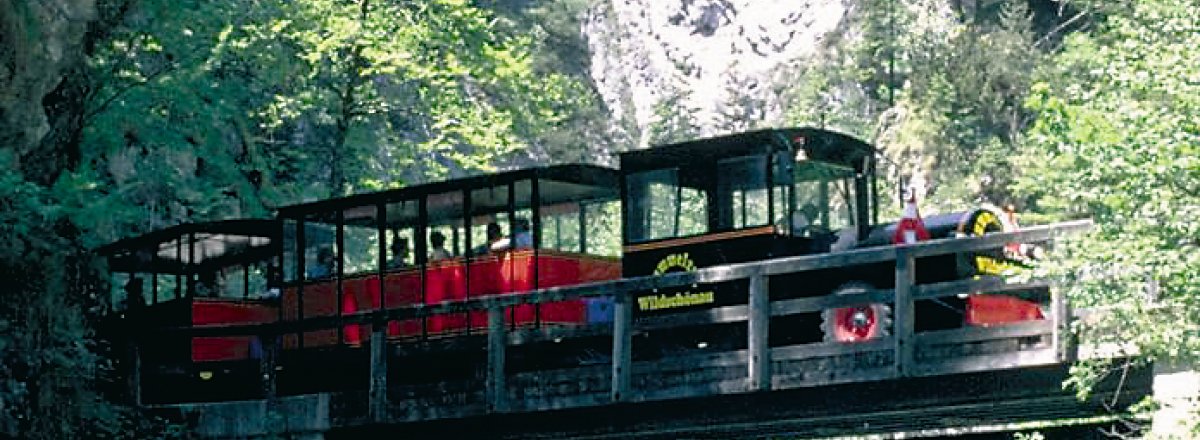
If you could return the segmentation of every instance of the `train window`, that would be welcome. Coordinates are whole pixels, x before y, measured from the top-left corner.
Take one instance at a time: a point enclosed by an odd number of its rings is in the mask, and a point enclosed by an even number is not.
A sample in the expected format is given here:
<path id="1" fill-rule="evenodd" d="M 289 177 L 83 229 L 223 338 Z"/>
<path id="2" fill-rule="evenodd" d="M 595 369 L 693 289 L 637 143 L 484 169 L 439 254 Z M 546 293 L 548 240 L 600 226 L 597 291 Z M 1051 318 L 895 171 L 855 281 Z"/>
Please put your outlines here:
<path id="1" fill-rule="evenodd" d="M 296 281 L 298 279 L 297 242 L 298 221 L 288 219 L 283 222 L 283 232 L 284 236 L 283 245 L 283 253 L 282 257 L 283 263 L 283 281 L 289 283 Z"/>
<path id="2" fill-rule="evenodd" d="M 633 242 L 702 234 L 708 232 L 707 215 L 707 196 L 705 191 L 680 184 L 678 168 L 669 168 L 629 174 L 626 179 L 628 205 L 626 221 L 628 241 Z"/>
<path id="3" fill-rule="evenodd" d="M 589 203 L 584 205 L 584 220 L 585 224 L 583 237 L 584 253 L 595 255 L 610 256 L 619 256 L 621 252 L 620 226 L 619 222 L 620 216 L 620 202 L 613 200 L 596 203 Z"/>
<path id="4" fill-rule="evenodd" d="M 426 197 L 428 217 L 429 242 L 427 244 L 428 261 L 433 262 L 448 257 L 464 256 L 466 252 L 466 234 L 465 221 L 463 215 L 463 193 L 458 191 L 444 193 L 432 194 Z M 444 241 L 442 245 L 446 253 L 437 252 L 437 247 L 433 241 L 435 234 L 439 234 Z M 389 212 L 389 222 L 394 218 Z"/>
<path id="5" fill-rule="evenodd" d="M 556 205 L 544 206 L 540 207 L 542 247 L 571 252 L 583 252 L 581 239 L 581 222 L 582 215 L 579 203 L 564 203 Z"/>
<path id="6" fill-rule="evenodd" d="M 344 269 L 344 275 L 372 272 L 378 269 L 379 239 L 378 222 L 379 218 L 378 207 L 372 204 L 356 206 L 343 210 L 341 215 L 343 227 Z"/>
<path id="7" fill-rule="evenodd" d="M 767 163 L 766 156 L 750 156 L 721 160 L 717 164 L 719 224 L 719 228 L 742 228 L 769 224 L 769 196 L 767 191 L 766 170 Z"/>
<path id="8" fill-rule="evenodd" d="M 792 227 L 794 232 L 804 229 L 817 228 L 830 231 L 834 231 L 855 225 L 855 205 L 854 182 L 855 174 L 852 169 L 815 161 L 805 161 L 796 165 L 794 176 L 795 180 L 796 206 L 792 216 Z"/>
<path id="9" fill-rule="evenodd" d="M 336 238 L 336 225 L 328 223 L 319 223 L 310 219 L 305 225 L 304 255 L 305 271 L 305 280 L 311 280 L 331 278 L 337 274 L 338 252 Z"/>
<path id="10" fill-rule="evenodd" d="M 771 200 L 772 206 L 771 215 L 777 219 L 780 230 L 790 230 L 790 225 L 786 225 L 790 217 L 784 214 L 791 212 L 792 198 L 792 172 L 794 164 L 791 154 L 785 150 L 774 154 L 772 161 L 772 195 Z"/>
<path id="11" fill-rule="evenodd" d="M 510 229 L 505 230 L 507 240 L 501 243 L 502 247 L 514 249 L 530 249 L 534 247 L 541 235 L 541 231 L 534 231 L 534 221 L 545 222 L 542 218 L 534 219 L 533 206 L 533 181 L 528 179 L 523 179 L 513 182 L 512 205 L 509 209 L 513 214 L 510 223 Z M 539 216 L 543 214 L 539 212 Z"/>
<path id="12" fill-rule="evenodd" d="M 486 255 L 491 252 L 492 246 L 497 244 L 510 232 L 509 211 L 509 193 L 507 185 L 476 189 L 471 192 L 471 205 L 469 211 L 472 215 L 471 219 L 471 256 L 477 256 Z"/>

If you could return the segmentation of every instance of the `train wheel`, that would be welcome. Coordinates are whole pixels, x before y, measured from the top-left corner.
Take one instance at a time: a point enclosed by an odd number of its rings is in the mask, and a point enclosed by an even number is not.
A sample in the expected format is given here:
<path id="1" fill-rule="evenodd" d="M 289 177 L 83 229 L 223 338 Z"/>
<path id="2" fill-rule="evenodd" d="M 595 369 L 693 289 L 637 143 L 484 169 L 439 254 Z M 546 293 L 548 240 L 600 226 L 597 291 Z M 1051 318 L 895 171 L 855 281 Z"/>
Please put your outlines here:
<path id="1" fill-rule="evenodd" d="M 880 303 L 872 303 L 843 308 L 825 310 L 822 314 L 822 330 L 824 334 L 824 340 L 828 342 L 856 342 L 870 340 L 884 337 L 890 333 L 892 312 L 890 306 Z M 873 289 L 873 286 L 863 282 L 850 282 L 835 289 L 834 294 L 849 294 L 862 293 Z"/>

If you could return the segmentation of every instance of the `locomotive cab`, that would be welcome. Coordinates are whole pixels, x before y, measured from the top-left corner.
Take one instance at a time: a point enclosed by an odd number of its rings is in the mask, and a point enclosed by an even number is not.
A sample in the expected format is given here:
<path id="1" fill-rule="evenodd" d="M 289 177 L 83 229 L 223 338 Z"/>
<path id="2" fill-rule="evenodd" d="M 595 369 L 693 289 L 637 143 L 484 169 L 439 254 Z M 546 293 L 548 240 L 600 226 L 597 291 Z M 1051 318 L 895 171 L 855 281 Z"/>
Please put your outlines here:
<path id="1" fill-rule="evenodd" d="M 835 252 L 870 246 L 890 245 L 897 225 L 878 223 L 874 148 L 862 141 L 842 134 L 814 128 L 792 128 L 755 131 L 628 152 L 620 155 L 624 222 L 622 271 L 626 277 L 652 275 L 776 258 Z M 772 318 L 771 328 L 787 329 L 770 334 L 774 346 L 827 341 L 857 341 L 882 337 L 890 331 L 890 305 L 866 304 L 860 306 Z M 916 305 L 917 331 L 939 330 L 967 325 L 993 325 L 1040 318 L 1036 304 L 999 296 L 973 295 L 969 299 L 958 297 L 919 301 Z M 769 282 L 769 296 L 774 300 L 857 292 L 894 286 L 894 265 L 889 262 L 845 266 L 776 276 Z M 634 316 L 642 317 L 702 311 L 747 303 L 748 282 L 740 281 L 642 292 L 636 295 Z M 1000 249 L 980 253 L 923 257 L 916 260 L 916 282 L 924 284 L 999 274 L 994 271 L 1005 259 Z M 646 337 L 660 346 L 735 349 L 744 344 L 744 324 L 700 324 Z M 929 217 L 925 222 L 933 239 L 1011 230 L 997 211 L 984 208 Z"/>
<path id="2" fill-rule="evenodd" d="M 757 131 L 624 153 L 621 158 L 625 226 L 623 265 L 624 276 L 640 276 L 782 257 L 820 253 L 855 247 L 871 230 L 871 221 L 874 217 L 874 148 L 857 139 L 824 130 L 804 128 Z M 727 286 L 710 291 L 653 292 L 639 297 L 635 313 L 651 313 L 671 309 L 744 303 L 744 288 Z"/>

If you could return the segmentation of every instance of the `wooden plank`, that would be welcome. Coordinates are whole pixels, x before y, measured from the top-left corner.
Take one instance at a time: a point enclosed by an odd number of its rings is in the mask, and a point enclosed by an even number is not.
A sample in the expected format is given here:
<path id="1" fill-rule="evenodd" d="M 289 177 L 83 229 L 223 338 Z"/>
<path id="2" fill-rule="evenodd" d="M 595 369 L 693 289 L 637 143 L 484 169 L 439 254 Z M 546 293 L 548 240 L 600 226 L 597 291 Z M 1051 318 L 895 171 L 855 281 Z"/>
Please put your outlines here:
<path id="1" fill-rule="evenodd" d="M 694 311 L 680 312 L 657 316 L 641 318 L 635 324 L 635 328 L 639 330 L 650 330 L 685 326 L 746 321 L 749 314 L 748 307 L 744 305 L 735 305 Z"/>
<path id="2" fill-rule="evenodd" d="M 808 376 L 795 377 L 785 376 L 777 376 L 772 383 L 775 390 L 815 387 L 841 384 L 887 380 L 896 378 L 894 367 L 888 366 L 837 372 L 831 374 L 816 378 Z"/>
<path id="3" fill-rule="evenodd" d="M 635 371 L 654 371 L 659 373 L 721 367 L 747 365 L 749 357 L 749 350 L 730 350 L 732 351 L 715 352 L 680 355 L 665 359 L 649 361 L 637 361 L 633 365 Z"/>
<path id="4" fill-rule="evenodd" d="M 1058 364 L 1057 353 L 1051 347 L 1032 350 L 1025 350 L 1014 352 L 992 354 L 944 359 L 915 365 L 910 371 L 911 376 L 926 376 L 986 371 Z"/>
<path id="5" fill-rule="evenodd" d="M 535 328 L 520 328 L 509 331 L 507 337 L 508 345 L 512 346 L 577 338 L 598 337 L 611 335 L 612 327 L 607 323 L 600 323 L 577 326 L 566 325 L 562 326 L 547 326 Z"/>
<path id="6" fill-rule="evenodd" d="M 630 389 L 630 382 L 632 362 L 632 299 L 628 296 L 617 296 L 615 304 L 613 327 L 612 358 L 612 384 L 610 392 L 611 402 L 621 402 L 627 400 Z"/>
<path id="7" fill-rule="evenodd" d="M 890 289 L 874 289 L 867 292 L 803 298 L 776 301 L 771 304 L 771 316 L 781 316 L 800 313 L 809 313 L 821 311 L 832 308 L 838 308 L 870 303 L 889 303 L 893 301 L 894 291 Z"/>
<path id="8" fill-rule="evenodd" d="M 1024 228 L 1018 231 L 957 238 L 936 239 L 905 246 L 914 257 L 919 257 L 977 251 L 1000 247 L 1010 243 L 1035 243 L 1047 241 L 1063 235 L 1085 231 L 1093 226 L 1091 219 L 1086 219 Z"/>
<path id="9" fill-rule="evenodd" d="M 1020 291 L 1046 291 L 1050 287 L 1048 282 L 1009 283 L 1002 278 L 989 276 L 979 279 L 969 279 L 936 283 L 917 286 L 913 295 L 914 300 L 921 300 L 976 292 L 997 293 Z"/>
<path id="10" fill-rule="evenodd" d="M 895 299 L 893 313 L 893 336 L 895 355 L 895 369 L 897 377 L 903 377 L 907 375 L 913 361 L 914 349 L 911 341 L 914 333 L 915 317 L 912 295 L 915 281 L 915 258 L 911 253 L 903 252 L 897 256 L 895 271 Z"/>
<path id="11" fill-rule="evenodd" d="M 750 391 L 747 381 L 744 377 L 740 378 L 716 381 L 705 383 L 695 383 L 640 391 L 632 401 L 642 402 L 651 401 L 690 398 L 723 394 L 742 393 Z"/>
<path id="12" fill-rule="evenodd" d="M 382 422 L 385 416 L 387 405 L 387 377 L 388 365 L 387 342 L 387 327 L 381 319 L 373 325 L 370 343 L 370 364 L 368 416 L 371 421 Z"/>
<path id="13" fill-rule="evenodd" d="M 569 396 L 536 397 L 532 398 L 526 397 L 518 399 L 510 394 L 511 408 L 512 412 L 524 412 L 547 411 L 598 406 L 609 403 L 609 392 L 600 392 L 586 393 Z"/>
<path id="14" fill-rule="evenodd" d="M 1022 322 L 992 327 L 969 327 L 954 329 L 925 332 L 914 335 L 917 345 L 958 344 L 992 340 L 1039 336 L 1052 334 L 1055 327 L 1055 322 L 1047 320 Z"/>
<path id="15" fill-rule="evenodd" d="M 487 380 L 486 384 L 487 412 L 492 413 L 505 411 L 506 405 L 507 388 L 505 382 L 505 376 L 506 338 L 505 334 L 504 309 L 500 308 L 493 308 L 488 310 L 488 323 Z"/>
<path id="16" fill-rule="evenodd" d="M 776 347 L 772 349 L 772 358 L 777 361 L 825 357 L 894 349 L 895 342 L 893 336 L 874 340 L 850 343 L 829 342 Z"/>
<path id="17" fill-rule="evenodd" d="M 750 278 L 749 289 L 748 347 L 749 351 L 748 372 L 750 391 L 769 391 L 771 387 L 771 350 L 768 344 L 768 336 L 771 311 L 769 295 L 768 278 L 762 274 Z"/>

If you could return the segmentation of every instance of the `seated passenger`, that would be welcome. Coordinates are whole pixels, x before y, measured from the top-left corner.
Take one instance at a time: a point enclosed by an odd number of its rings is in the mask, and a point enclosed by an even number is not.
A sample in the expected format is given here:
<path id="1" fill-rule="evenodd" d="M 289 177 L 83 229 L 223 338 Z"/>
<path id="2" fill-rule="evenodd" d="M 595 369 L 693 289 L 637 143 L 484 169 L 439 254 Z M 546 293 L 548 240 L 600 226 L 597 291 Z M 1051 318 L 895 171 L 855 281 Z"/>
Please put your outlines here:
<path id="1" fill-rule="evenodd" d="M 490 250 L 494 252 L 502 251 L 512 249 L 528 249 L 533 247 L 533 241 L 529 226 L 529 222 L 524 219 L 517 219 L 514 224 L 514 238 L 502 238 L 491 243 Z"/>
<path id="2" fill-rule="evenodd" d="M 437 231 L 432 231 L 429 238 L 431 247 L 430 251 L 429 260 L 434 261 L 453 258 L 453 256 L 445 247 L 445 236 L 441 233 Z"/>
<path id="3" fill-rule="evenodd" d="M 515 229 L 514 248 L 523 249 L 533 248 L 533 239 L 530 230 L 529 221 L 524 219 L 517 219 L 515 223 Z"/>
<path id="4" fill-rule="evenodd" d="M 313 266 L 307 268 L 306 273 L 307 279 L 327 278 L 333 275 L 335 271 L 334 265 L 335 261 L 334 254 L 331 248 L 327 246 L 323 246 L 318 250 L 316 262 Z"/>
<path id="5" fill-rule="evenodd" d="M 776 228 L 780 233 L 789 233 L 793 236 L 801 237 L 810 236 L 820 226 L 816 224 L 818 216 L 818 210 L 815 205 L 807 202 L 804 206 L 793 211 L 790 217 L 791 228 L 789 232 L 787 227 L 788 217 L 781 218 L 776 224 Z"/>
<path id="6" fill-rule="evenodd" d="M 409 266 L 408 262 L 406 260 L 409 249 L 407 238 L 401 237 L 394 238 L 390 247 L 392 257 L 388 262 L 387 268 L 392 269 L 402 268 Z"/>
<path id="7" fill-rule="evenodd" d="M 282 278 L 280 268 L 274 264 L 268 264 L 266 272 L 266 289 L 260 299 L 278 299 L 281 295 Z"/>
<path id="8" fill-rule="evenodd" d="M 488 222 L 486 229 L 487 236 L 486 243 L 479 245 L 472 249 L 472 255 L 477 256 L 486 254 L 494 249 L 499 242 L 503 240 L 502 232 L 500 226 L 494 222 Z"/>

